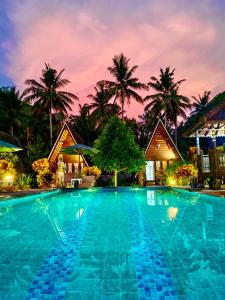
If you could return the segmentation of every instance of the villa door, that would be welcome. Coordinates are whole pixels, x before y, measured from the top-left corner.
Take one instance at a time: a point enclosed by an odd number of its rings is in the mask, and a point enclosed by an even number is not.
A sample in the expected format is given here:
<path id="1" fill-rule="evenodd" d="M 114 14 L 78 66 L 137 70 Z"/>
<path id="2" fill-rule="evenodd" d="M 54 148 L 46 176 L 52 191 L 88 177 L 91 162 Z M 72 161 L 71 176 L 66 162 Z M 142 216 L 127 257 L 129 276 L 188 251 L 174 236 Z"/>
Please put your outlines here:
<path id="1" fill-rule="evenodd" d="M 146 181 L 154 181 L 155 179 L 155 172 L 154 161 L 146 161 Z"/>

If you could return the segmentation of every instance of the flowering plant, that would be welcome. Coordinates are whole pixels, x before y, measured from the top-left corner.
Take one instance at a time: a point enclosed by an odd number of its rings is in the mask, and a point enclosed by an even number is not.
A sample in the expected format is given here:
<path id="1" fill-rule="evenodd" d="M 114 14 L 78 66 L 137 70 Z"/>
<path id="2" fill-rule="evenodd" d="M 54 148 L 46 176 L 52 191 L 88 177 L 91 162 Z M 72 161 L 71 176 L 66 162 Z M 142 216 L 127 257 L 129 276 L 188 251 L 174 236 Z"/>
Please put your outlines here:
<path id="1" fill-rule="evenodd" d="M 37 160 L 33 162 L 32 167 L 34 171 L 38 173 L 43 173 L 44 171 L 44 173 L 49 170 L 49 163 L 47 158 L 44 158 Z"/>
<path id="2" fill-rule="evenodd" d="M 83 171 L 83 175 L 90 176 L 91 176 L 91 175 L 96 177 L 97 180 L 99 178 L 101 174 L 101 170 L 96 166 L 91 166 L 93 167 L 84 167 Z"/>
<path id="3" fill-rule="evenodd" d="M 42 188 L 45 188 L 50 186 L 54 179 L 54 175 L 49 169 L 49 163 L 46 157 L 42 159 L 40 159 L 34 162 L 33 162 L 32 166 L 33 170 L 37 173 L 37 176 L 36 177 L 38 186 Z"/>
<path id="4" fill-rule="evenodd" d="M 5 176 L 9 175 L 8 174 L 13 178 L 17 177 L 16 176 L 17 171 L 16 170 L 16 165 L 18 161 L 18 156 L 12 153 L 6 153 L 2 152 L 4 153 L 0 153 L 0 180 L 3 180 Z"/>
<path id="5" fill-rule="evenodd" d="M 177 181 L 179 185 L 189 185 L 191 177 L 195 176 L 195 178 L 198 174 L 198 172 L 197 170 L 193 164 L 185 164 L 176 168 L 175 175 Z"/>

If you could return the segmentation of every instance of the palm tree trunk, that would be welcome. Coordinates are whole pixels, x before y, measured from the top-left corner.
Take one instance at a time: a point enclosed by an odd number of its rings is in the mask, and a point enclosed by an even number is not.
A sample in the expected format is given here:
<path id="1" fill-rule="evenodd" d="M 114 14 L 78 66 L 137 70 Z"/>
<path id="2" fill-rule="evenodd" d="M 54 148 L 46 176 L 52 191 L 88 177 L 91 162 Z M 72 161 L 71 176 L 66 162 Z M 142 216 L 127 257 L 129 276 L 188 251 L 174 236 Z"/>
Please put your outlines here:
<path id="1" fill-rule="evenodd" d="M 167 113 L 165 112 L 164 123 L 166 128 L 167 124 Z"/>
<path id="2" fill-rule="evenodd" d="M 53 132 L 52 127 L 52 99 L 50 102 L 49 115 L 50 129 L 50 145 L 52 148 L 52 130 Z"/>
<path id="3" fill-rule="evenodd" d="M 174 133 L 175 137 L 175 144 L 177 147 L 177 115 L 175 118 L 175 129 Z"/>

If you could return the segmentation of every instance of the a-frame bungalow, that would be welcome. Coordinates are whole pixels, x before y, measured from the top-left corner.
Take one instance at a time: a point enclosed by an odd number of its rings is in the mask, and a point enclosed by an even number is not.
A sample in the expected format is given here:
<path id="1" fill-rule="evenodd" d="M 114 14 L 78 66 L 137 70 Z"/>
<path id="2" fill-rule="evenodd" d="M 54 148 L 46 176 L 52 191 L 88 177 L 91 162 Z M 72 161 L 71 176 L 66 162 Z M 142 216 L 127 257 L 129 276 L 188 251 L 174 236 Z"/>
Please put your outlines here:
<path id="1" fill-rule="evenodd" d="M 161 169 L 165 170 L 168 164 L 172 163 L 175 160 L 181 161 L 183 159 L 179 151 L 169 133 L 161 120 L 159 120 L 150 138 L 149 142 L 145 151 L 146 163 L 146 182 L 152 184 L 156 183 L 156 172 Z"/>
<path id="2" fill-rule="evenodd" d="M 80 137 L 71 130 L 71 129 L 66 122 L 64 124 L 59 134 L 55 143 L 54 144 L 48 157 L 48 159 L 50 166 L 50 170 L 54 173 L 56 173 L 57 169 L 57 165 L 58 159 L 61 149 L 78 143 L 82 143 L 82 141 Z M 65 184 L 66 184 L 71 182 L 71 178 L 77 177 L 78 175 L 78 170 L 79 156 L 75 154 L 76 155 L 73 155 L 63 154 L 63 160 L 65 164 Z M 88 164 L 83 155 L 80 159 L 81 167 L 82 171 L 83 167 L 88 166 Z"/>

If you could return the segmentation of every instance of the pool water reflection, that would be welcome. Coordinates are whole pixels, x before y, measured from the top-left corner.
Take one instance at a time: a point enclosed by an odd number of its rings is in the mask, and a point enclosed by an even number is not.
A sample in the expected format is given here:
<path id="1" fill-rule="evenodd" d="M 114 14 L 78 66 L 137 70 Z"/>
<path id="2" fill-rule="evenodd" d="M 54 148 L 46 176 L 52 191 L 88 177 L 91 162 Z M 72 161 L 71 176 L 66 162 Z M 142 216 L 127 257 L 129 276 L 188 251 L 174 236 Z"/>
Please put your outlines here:
<path id="1" fill-rule="evenodd" d="M 76 191 L 72 193 L 57 193 L 21 199 L 15 203 L 10 201 L 0 203 L 0 299 L 132 299 L 225 299 L 225 199 L 173 189 L 158 189 L 154 188 L 142 189 L 121 188 L 116 191 L 97 189 Z"/>

